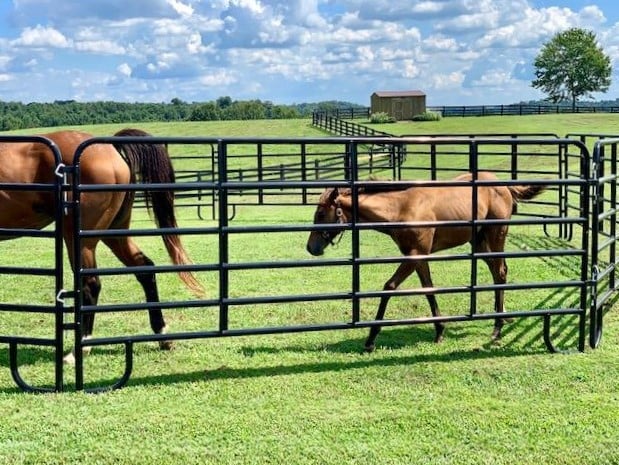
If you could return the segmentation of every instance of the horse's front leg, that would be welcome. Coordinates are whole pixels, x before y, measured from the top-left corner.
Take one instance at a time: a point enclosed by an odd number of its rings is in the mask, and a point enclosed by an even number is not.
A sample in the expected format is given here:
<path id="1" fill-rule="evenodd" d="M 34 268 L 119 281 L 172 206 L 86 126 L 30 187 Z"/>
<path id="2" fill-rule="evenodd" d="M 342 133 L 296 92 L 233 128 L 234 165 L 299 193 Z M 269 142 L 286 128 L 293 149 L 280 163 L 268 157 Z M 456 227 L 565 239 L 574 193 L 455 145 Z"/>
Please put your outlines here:
<path id="1" fill-rule="evenodd" d="M 82 306 L 96 306 L 98 302 L 98 298 L 101 290 L 101 282 L 99 276 L 85 276 L 82 280 Z M 95 313 L 88 312 L 82 314 L 81 323 L 81 340 L 89 339 L 93 335 L 94 327 Z M 93 248 L 87 248 L 82 251 L 82 267 L 96 269 L 96 262 Z M 75 364 L 75 349 L 64 356 L 63 360 L 65 364 Z M 82 348 L 82 354 L 86 355 L 91 352 L 92 346 L 87 346 Z"/>
<path id="2" fill-rule="evenodd" d="M 383 290 L 388 291 L 396 290 L 403 281 L 414 272 L 416 266 L 415 262 L 407 260 L 399 265 L 396 271 L 390 279 L 384 285 Z M 365 344 L 365 352 L 373 352 L 375 349 L 375 341 L 381 329 L 381 326 L 372 326 Z M 381 297 L 375 320 L 378 321 L 383 320 L 387 305 L 390 298 L 390 294 L 387 294 Z"/>

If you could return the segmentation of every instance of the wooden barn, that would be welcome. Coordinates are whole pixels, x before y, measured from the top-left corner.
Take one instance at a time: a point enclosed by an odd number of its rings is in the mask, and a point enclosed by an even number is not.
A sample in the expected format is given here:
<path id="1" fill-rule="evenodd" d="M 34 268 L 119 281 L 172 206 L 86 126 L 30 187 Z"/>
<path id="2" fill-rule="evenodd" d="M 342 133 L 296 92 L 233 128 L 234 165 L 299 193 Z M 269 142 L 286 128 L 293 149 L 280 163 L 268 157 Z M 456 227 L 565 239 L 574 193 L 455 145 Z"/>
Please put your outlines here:
<path id="1" fill-rule="evenodd" d="M 413 116 L 426 112 L 426 94 L 418 90 L 410 90 L 408 91 L 380 91 L 374 92 L 371 96 L 371 113 L 385 112 L 397 120 L 403 120 L 412 119 Z"/>

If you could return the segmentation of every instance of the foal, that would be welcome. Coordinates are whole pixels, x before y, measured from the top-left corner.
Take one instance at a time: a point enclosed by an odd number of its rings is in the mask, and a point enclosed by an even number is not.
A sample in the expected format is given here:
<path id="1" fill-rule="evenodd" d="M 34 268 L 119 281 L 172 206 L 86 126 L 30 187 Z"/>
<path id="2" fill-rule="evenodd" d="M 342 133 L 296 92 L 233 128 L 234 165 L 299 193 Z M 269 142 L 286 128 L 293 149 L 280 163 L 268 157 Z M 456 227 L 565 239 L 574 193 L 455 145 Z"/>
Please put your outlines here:
<path id="1" fill-rule="evenodd" d="M 360 187 L 358 195 L 358 222 L 428 223 L 429 225 L 375 229 L 389 235 L 399 248 L 402 254 L 413 258 L 458 246 L 475 239 L 474 250 L 479 253 L 503 252 L 508 228 L 507 224 L 483 224 L 479 226 L 474 239 L 471 225 L 441 226 L 432 223 L 446 221 L 472 221 L 474 211 L 472 186 L 436 186 L 397 188 Z M 480 220 L 492 219 L 509 220 L 515 204 L 522 200 L 530 200 L 545 190 L 543 185 L 502 186 L 478 184 L 476 188 L 477 192 L 476 217 Z M 352 217 L 352 206 L 353 200 L 350 189 L 328 188 L 321 195 L 314 217 L 314 224 L 348 223 Z M 433 287 L 428 261 L 421 259 L 403 261 L 384 286 L 384 290 L 395 290 L 411 274 L 416 271 L 423 287 L 429 288 Z M 320 256 L 343 230 L 315 230 L 310 233 L 306 249 L 311 255 Z M 483 257 L 492 275 L 495 284 L 505 284 L 507 275 L 507 267 L 504 257 Z M 375 348 L 375 340 L 380 331 L 381 326 L 373 326 L 365 343 L 365 350 L 371 353 Z M 504 290 L 495 289 L 495 313 L 502 313 L 504 309 Z M 390 294 L 381 297 L 375 320 L 383 320 Z M 433 317 L 441 316 L 434 294 L 428 292 L 427 297 Z M 504 319 L 496 318 L 491 339 L 500 339 Z M 444 323 L 435 322 L 435 342 L 440 342 L 443 336 Z M 487 172 L 478 172 L 477 180 L 488 181 L 498 180 L 494 174 Z M 469 173 L 455 177 L 457 181 L 472 181 L 473 175 Z"/>

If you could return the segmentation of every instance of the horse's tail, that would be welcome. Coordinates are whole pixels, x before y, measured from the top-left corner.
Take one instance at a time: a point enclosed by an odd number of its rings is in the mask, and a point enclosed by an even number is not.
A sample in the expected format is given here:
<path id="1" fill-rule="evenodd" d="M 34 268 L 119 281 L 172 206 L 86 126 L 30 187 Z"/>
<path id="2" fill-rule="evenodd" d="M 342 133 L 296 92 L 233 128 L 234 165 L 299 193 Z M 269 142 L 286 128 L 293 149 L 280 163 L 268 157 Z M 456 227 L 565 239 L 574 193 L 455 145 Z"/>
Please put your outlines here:
<path id="1" fill-rule="evenodd" d="M 522 200 L 528 200 L 532 199 L 542 193 L 546 189 L 546 185 L 509 185 L 508 188 L 511 194 L 514 205 L 515 204 Z"/>
<path id="2" fill-rule="evenodd" d="M 171 161 L 167 151 L 167 147 L 161 144 L 143 143 L 115 144 L 117 150 L 123 157 L 130 167 L 132 182 L 138 180 L 143 183 L 175 183 L 175 176 Z M 177 228 L 177 223 L 174 210 L 174 191 L 153 191 L 145 190 L 145 200 L 148 211 L 154 213 L 155 222 L 159 228 Z M 184 265 L 192 263 L 177 234 L 163 234 L 162 238 L 169 256 L 175 265 Z M 191 272 L 181 271 L 179 275 L 181 279 L 190 290 L 199 296 L 204 296 L 204 288 Z M 123 129 L 115 134 L 115 136 L 128 137 L 140 137 L 149 136 L 149 134 L 139 129 Z"/>

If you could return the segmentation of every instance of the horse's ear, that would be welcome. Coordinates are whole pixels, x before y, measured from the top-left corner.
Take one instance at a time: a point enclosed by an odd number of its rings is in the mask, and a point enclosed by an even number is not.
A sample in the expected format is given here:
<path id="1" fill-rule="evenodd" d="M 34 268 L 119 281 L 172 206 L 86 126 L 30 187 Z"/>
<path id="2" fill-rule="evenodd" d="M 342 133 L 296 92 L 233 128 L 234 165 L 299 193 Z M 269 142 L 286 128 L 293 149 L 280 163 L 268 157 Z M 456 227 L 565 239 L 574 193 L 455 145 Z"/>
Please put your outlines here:
<path id="1" fill-rule="evenodd" d="M 335 204 L 335 202 L 336 198 L 339 196 L 339 191 L 337 187 L 333 188 L 328 198 L 329 204 Z"/>

